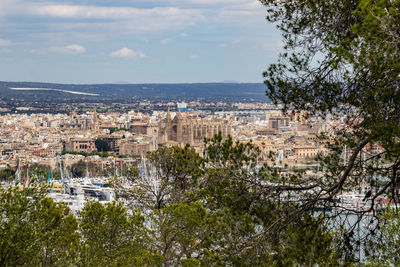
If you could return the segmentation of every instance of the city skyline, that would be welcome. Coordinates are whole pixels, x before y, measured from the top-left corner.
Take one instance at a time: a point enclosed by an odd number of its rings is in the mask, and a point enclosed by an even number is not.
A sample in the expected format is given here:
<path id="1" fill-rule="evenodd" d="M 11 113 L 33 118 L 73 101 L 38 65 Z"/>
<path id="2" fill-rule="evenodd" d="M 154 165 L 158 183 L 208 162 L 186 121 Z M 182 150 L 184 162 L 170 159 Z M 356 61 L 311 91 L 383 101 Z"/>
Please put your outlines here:
<path id="1" fill-rule="evenodd" d="M 115 1 L 93 0 L 79 1 L 75 0 L 65 1 L 2 0 L 0 4 L 0 23 L 2 30 L 0 34 L 0 81 L 31 81 L 65 83 L 178 83 L 234 81 L 241 82 L 263 82 L 262 73 L 270 63 L 275 62 L 282 47 L 281 37 L 274 25 L 268 24 L 265 18 L 266 10 L 259 1 L 247 0 L 220 0 L 216 1 L 200 0 L 180 1 L 176 0 L 158 1 Z"/>

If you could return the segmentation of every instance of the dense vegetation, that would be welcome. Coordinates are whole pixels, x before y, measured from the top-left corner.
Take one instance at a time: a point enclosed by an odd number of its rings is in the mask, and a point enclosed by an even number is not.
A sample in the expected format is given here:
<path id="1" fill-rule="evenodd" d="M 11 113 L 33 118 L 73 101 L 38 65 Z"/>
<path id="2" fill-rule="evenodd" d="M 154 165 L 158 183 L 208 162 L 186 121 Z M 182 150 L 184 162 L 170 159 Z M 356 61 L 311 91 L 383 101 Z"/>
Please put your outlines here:
<path id="1" fill-rule="evenodd" d="M 380 198 L 394 205 L 399 202 L 400 190 L 400 34 L 400 0 L 394 0 L 283 0 L 260 0 L 267 8 L 267 20 L 274 23 L 282 31 L 284 50 L 276 64 L 272 64 L 264 74 L 267 89 L 266 94 L 275 103 L 283 103 L 286 110 L 301 110 L 330 119 L 346 118 L 348 124 L 339 126 L 329 132 L 321 133 L 320 142 L 329 148 L 329 153 L 318 158 L 324 170 L 324 176 L 318 179 L 300 178 L 280 192 L 285 195 L 295 192 L 309 192 L 308 197 L 302 200 L 301 211 L 307 212 L 318 206 L 323 207 L 325 211 L 330 209 L 341 210 L 341 216 L 350 213 L 357 216 L 348 229 L 342 233 L 343 243 L 350 252 L 362 242 L 366 246 L 372 243 L 382 243 L 381 228 L 387 223 L 381 216 L 376 204 Z M 346 192 L 362 193 L 365 188 L 369 189 L 364 200 L 369 200 L 367 207 L 358 210 L 340 205 L 334 200 Z M 355 233 L 366 219 L 371 227 L 360 240 Z M 332 217 L 328 215 L 324 221 L 329 225 L 337 220 L 337 216 Z M 397 209 L 393 218 L 398 218 Z"/>
<path id="2" fill-rule="evenodd" d="M 71 214 L 64 203 L 57 204 L 45 197 L 46 187 L 33 184 L 21 190 L 17 188 L 1 189 L 0 200 L 1 221 L 0 226 L 0 262 L 2 266 L 30 266 L 34 265 L 53 266 L 174 266 L 227 265 L 246 266 L 299 264 L 303 265 L 345 262 L 340 253 L 334 249 L 335 235 L 329 232 L 317 217 L 307 214 L 298 217 L 295 224 L 288 219 L 284 224 L 275 225 L 275 221 L 284 213 L 296 207 L 295 203 L 271 201 L 261 190 L 261 181 L 266 182 L 278 174 L 274 168 L 266 166 L 258 170 L 254 167 L 260 151 L 251 144 L 234 143 L 230 138 L 223 141 L 220 135 L 207 142 L 206 156 L 201 157 L 190 147 L 161 148 L 149 154 L 146 169 L 150 176 L 142 177 L 137 167 L 133 166 L 128 174 L 130 185 L 136 185 L 127 187 L 119 181 L 115 182 L 119 201 L 104 206 L 96 202 L 88 202 L 77 218 Z"/>
<path id="3" fill-rule="evenodd" d="M 277 193 L 277 182 L 284 177 L 288 180 L 299 178 L 301 174 L 284 175 L 277 167 L 265 165 L 261 168 L 254 168 L 259 156 L 259 149 L 250 143 L 238 143 L 229 138 L 224 140 L 218 135 L 206 141 L 206 151 L 202 158 L 190 146 L 162 148 L 148 154 L 146 165 L 131 167 L 125 178 L 114 181 L 118 201 L 105 205 L 89 201 L 76 217 L 71 215 L 65 203 L 57 203 L 46 197 L 48 190 L 46 185 L 34 183 L 24 188 L 13 187 L 0 189 L 0 265 L 5 266 L 213 266 L 304 266 L 351 265 L 358 259 L 342 245 L 344 241 L 339 228 L 335 233 L 325 224 L 324 217 L 318 212 L 310 210 L 293 214 L 293 210 L 301 210 L 301 203 Z M 393 210 L 388 210 L 380 216 L 387 222 L 381 227 L 382 242 L 369 244 L 371 263 L 398 263 L 397 253 L 399 229 L 399 217 Z M 281 190 L 286 186 L 280 185 Z"/>
<path id="4" fill-rule="evenodd" d="M 102 139 L 99 139 L 99 138 L 95 140 L 95 146 L 98 152 L 107 152 L 111 151 L 111 149 L 108 142 Z"/>

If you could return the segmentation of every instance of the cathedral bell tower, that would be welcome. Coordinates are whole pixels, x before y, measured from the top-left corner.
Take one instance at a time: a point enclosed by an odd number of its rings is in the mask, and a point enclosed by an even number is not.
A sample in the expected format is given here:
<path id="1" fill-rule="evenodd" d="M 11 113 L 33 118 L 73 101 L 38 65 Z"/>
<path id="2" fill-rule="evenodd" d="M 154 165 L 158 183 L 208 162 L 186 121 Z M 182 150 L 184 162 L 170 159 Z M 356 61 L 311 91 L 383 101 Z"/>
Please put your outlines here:
<path id="1" fill-rule="evenodd" d="M 165 127 L 166 131 L 166 140 L 169 140 L 171 138 L 172 134 L 172 123 L 170 111 L 170 110 L 169 106 L 168 109 L 166 117 L 166 123 Z"/>
<path id="2" fill-rule="evenodd" d="M 98 116 L 96 107 L 95 106 L 94 111 L 92 115 L 92 126 L 93 130 L 97 132 L 99 128 L 98 121 Z"/>
<path id="3" fill-rule="evenodd" d="M 183 119 L 182 114 L 179 108 L 176 118 L 176 141 L 180 143 L 184 142 L 183 141 Z"/>

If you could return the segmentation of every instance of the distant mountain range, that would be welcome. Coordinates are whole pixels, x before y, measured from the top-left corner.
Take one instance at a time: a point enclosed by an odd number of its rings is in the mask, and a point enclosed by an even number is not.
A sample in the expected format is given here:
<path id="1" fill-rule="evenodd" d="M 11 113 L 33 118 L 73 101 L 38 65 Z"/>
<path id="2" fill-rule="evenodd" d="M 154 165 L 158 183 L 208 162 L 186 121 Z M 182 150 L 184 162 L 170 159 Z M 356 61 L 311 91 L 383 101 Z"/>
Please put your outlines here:
<path id="1" fill-rule="evenodd" d="M 69 84 L 39 83 L 37 82 L 0 82 L 0 97 L 4 99 L 17 98 L 43 98 L 50 97 L 54 99 L 61 98 L 107 98 L 124 99 L 137 97 L 142 98 L 166 98 L 173 99 L 196 98 L 244 98 L 249 99 L 253 98 L 263 101 L 267 100 L 265 93 L 266 88 L 264 84 L 258 83 L 214 83 L 168 84 L 87 84 L 83 85 Z"/>

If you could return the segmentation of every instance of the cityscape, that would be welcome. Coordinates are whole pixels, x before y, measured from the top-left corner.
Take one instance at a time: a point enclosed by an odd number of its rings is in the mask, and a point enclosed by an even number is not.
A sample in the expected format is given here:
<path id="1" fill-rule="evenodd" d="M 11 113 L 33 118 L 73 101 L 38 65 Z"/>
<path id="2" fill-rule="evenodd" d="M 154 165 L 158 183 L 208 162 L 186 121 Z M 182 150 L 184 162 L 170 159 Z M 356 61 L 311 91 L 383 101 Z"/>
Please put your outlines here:
<path id="1" fill-rule="evenodd" d="M 213 0 L 116 0 L 0 0 L 0 266 L 130 266 L 176 266 L 189 267 L 212 266 L 400 266 L 400 0 Z"/>
<path id="2" fill-rule="evenodd" d="M 146 113 L 131 111 L 124 113 L 114 112 L 98 113 L 95 105 L 92 110 L 82 114 L 71 112 L 67 114 L 9 114 L 0 116 L 1 133 L 1 169 L 10 168 L 15 169 L 18 164 L 28 166 L 36 163 L 50 166 L 56 168 L 57 159 L 62 153 L 68 167 L 80 160 L 91 160 L 96 166 L 118 162 L 128 162 L 162 146 L 179 146 L 183 147 L 188 144 L 201 154 L 204 148 L 204 138 L 211 138 L 220 132 L 225 139 L 230 134 L 235 141 L 246 142 L 251 141 L 263 151 L 259 162 L 260 166 L 267 161 L 270 152 L 276 153 L 278 164 L 292 166 L 301 164 L 315 166 L 315 159 L 318 153 L 324 153 L 325 149 L 319 142 L 317 137 L 320 132 L 326 132 L 344 124 L 345 117 L 328 121 L 309 116 L 304 112 L 292 112 L 288 114 L 282 114 L 281 107 L 264 103 L 232 103 L 233 110 L 211 112 L 206 110 L 207 103 L 194 102 L 186 103 L 176 103 L 170 102 L 165 104 L 166 111 L 157 110 L 150 113 Z M 109 149 L 101 151 L 96 147 L 95 140 L 105 140 Z M 103 158 L 98 155 L 86 157 L 82 154 L 89 154 L 94 152 L 107 152 L 108 157 Z M 223 106 L 223 103 L 215 103 L 216 106 Z"/>

